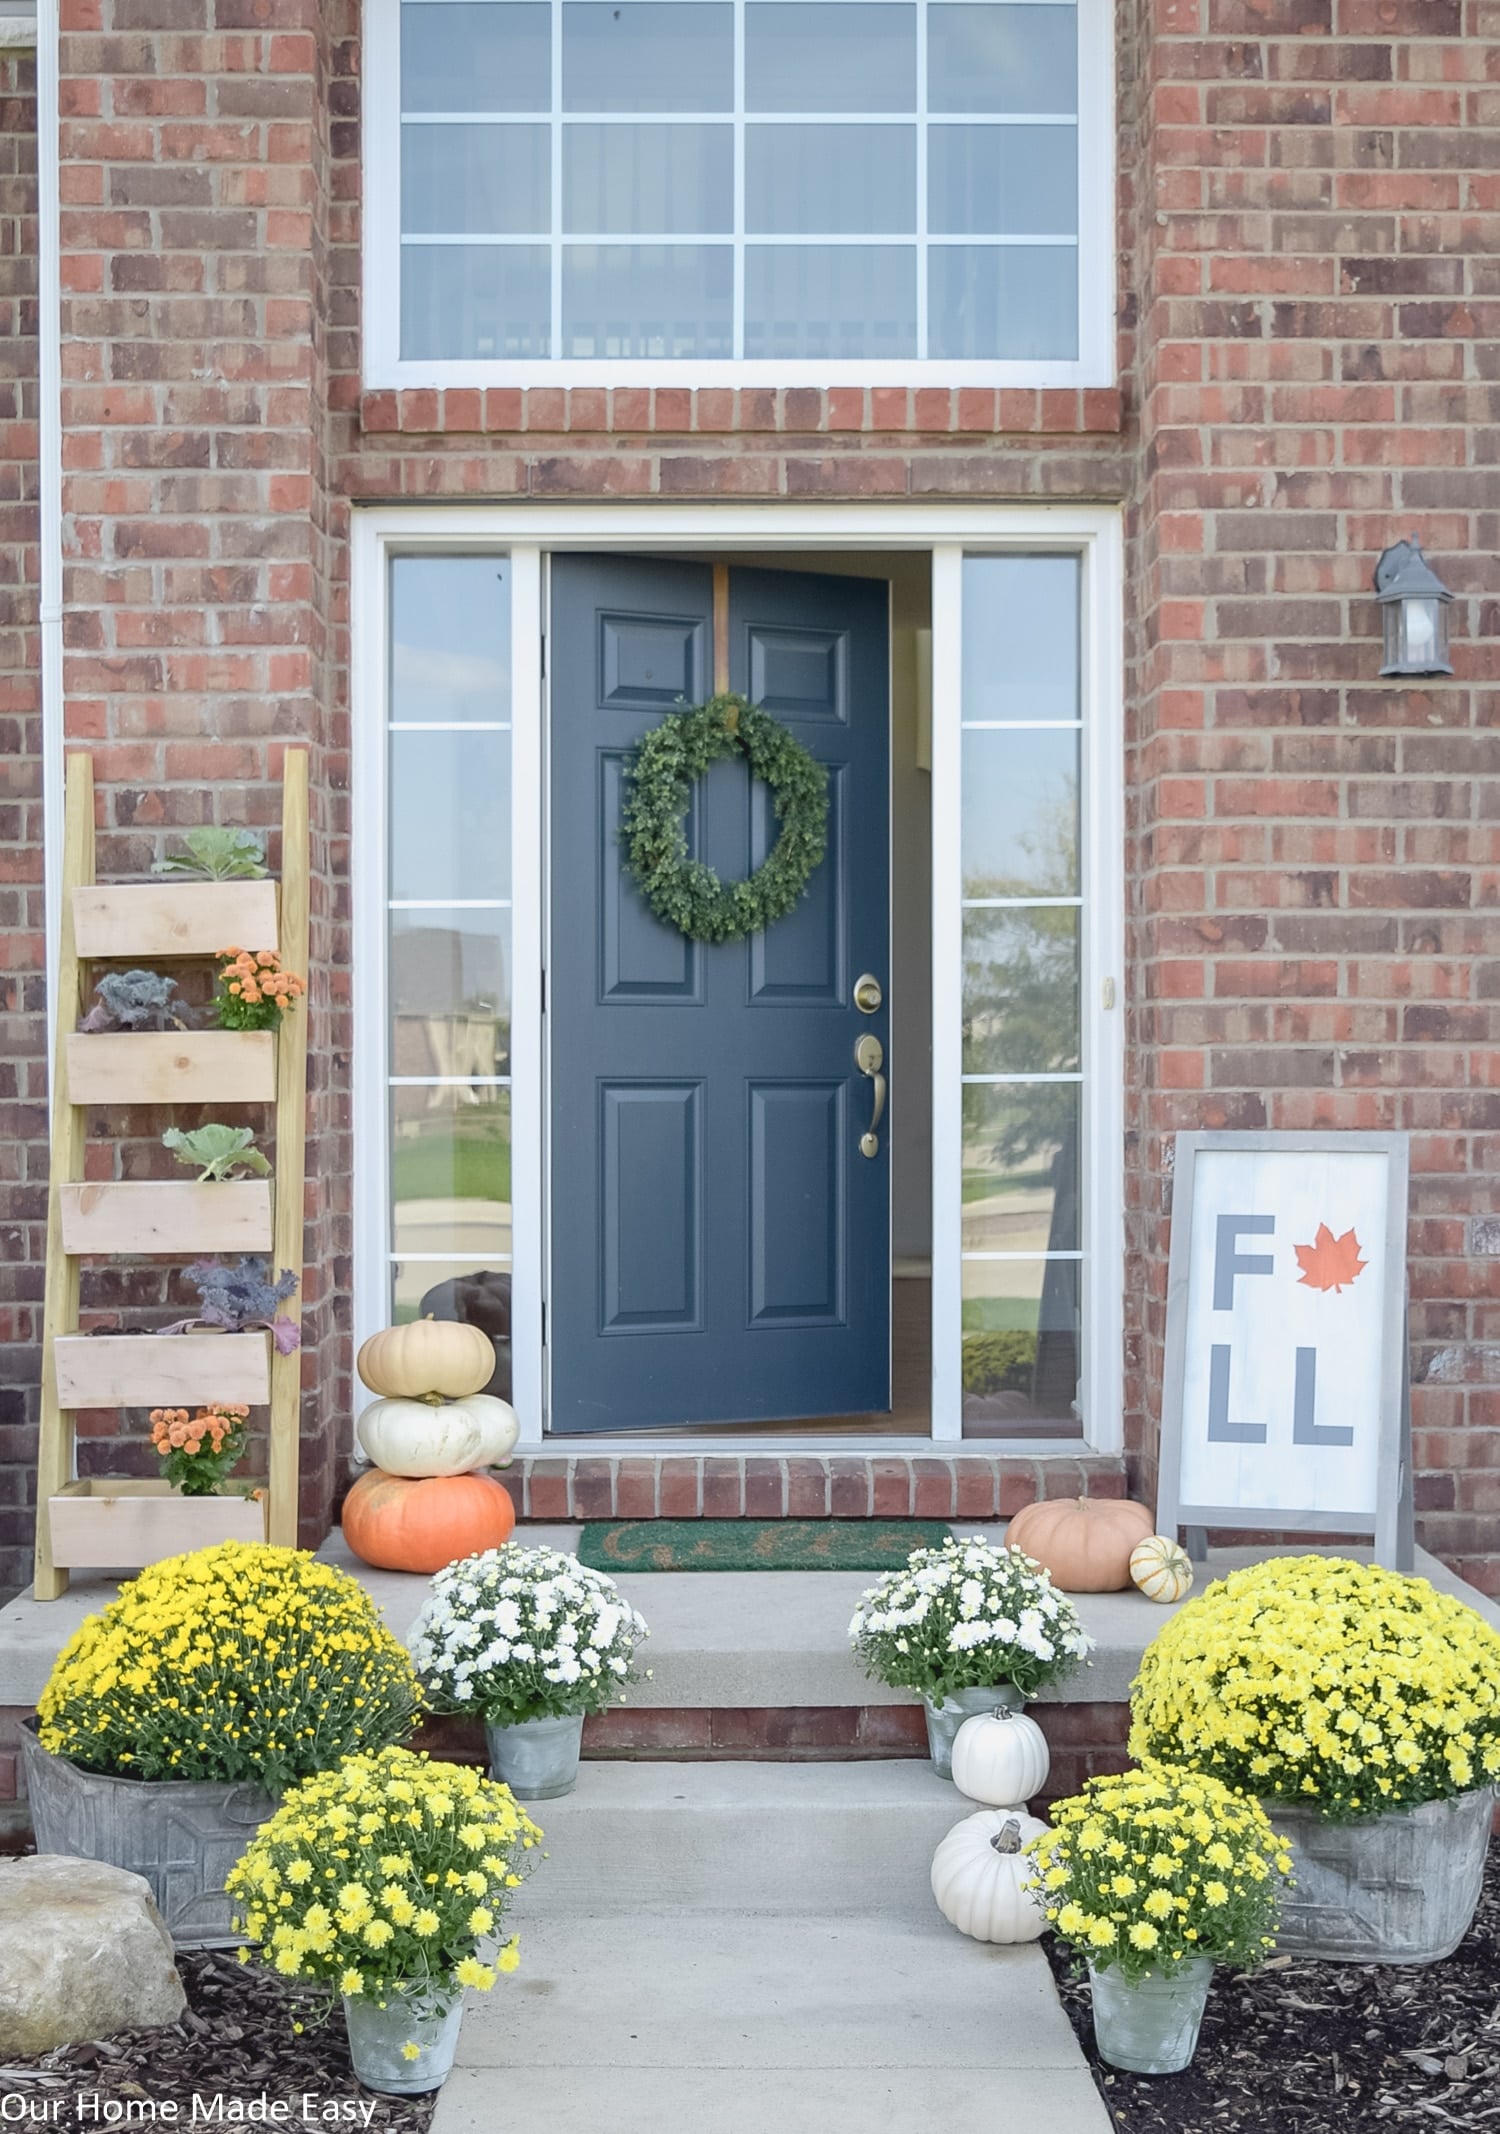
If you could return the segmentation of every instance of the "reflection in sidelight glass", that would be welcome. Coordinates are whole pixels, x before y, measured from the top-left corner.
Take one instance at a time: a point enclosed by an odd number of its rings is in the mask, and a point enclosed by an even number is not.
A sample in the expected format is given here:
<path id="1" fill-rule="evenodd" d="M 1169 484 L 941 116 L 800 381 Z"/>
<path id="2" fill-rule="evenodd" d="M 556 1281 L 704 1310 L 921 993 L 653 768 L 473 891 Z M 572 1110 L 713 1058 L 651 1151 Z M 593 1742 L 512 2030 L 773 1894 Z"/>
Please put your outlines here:
<path id="1" fill-rule="evenodd" d="M 389 571 L 388 935 L 386 957 L 390 1302 L 398 1320 L 429 1310 L 508 1330 L 511 1233 L 510 1024 L 511 682 L 510 565 L 503 555 L 430 553 L 395 557 Z"/>
<path id="2" fill-rule="evenodd" d="M 509 562 L 504 556 L 398 556 L 390 567 L 390 718 L 400 724 L 508 722 L 510 714 L 510 645 Z"/>
<path id="3" fill-rule="evenodd" d="M 510 1072 L 509 912 L 503 910 L 471 911 L 422 910 L 392 912 L 388 981 L 392 1072 L 399 1076 L 493 1078 Z"/>
<path id="4" fill-rule="evenodd" d="M 1079 1064 L 1079 911 L 1072 905 L 965 909 L 963 927 L 963 1064 L 965 1072 L 1029 1074 L 1077 1071 Z"/>
<path id="5" fill-rule="evenodd" d="M 1080 717 L 1079 608 L 1079 561 L 1074 555 L 967 556 L 963 576 L 963 715 L 965 726 L 977 722 L 1075 721 Z"/>
<path id="6" fill-rule="evenodd" d="M 1051 728 L 969 728 L 964 731 L 962 745 L 963 895 L 974 898 L 1075 896 L 1079 890 L 1078 817 L 1079 731 L 1070 725 Z"/>
<path id="7" fill-rule="evenodd" d="M 1084 919 L 1080 574 L 1076 555 L 966 556 L 963 568 L 962 814 L 962 1153 L 961 1214 L 963 1429 L 965 1437 L 1076 1436 L 1081 1430 L 1083 1254 L 1088 1190 L 1085 1067 L 1080 979 Z"/>
<path id="8" fill-rule="evenodd" d="M 965 1437 L 1077 1436 L 1082 1332 L 1080 1305 L 1082 1262 L 1040 1258 L 964 1261 L 962 1279 L 963 1428 Z"/>
<path id="9" fill-rule="evenodd" d="M 963 1087 L 962 1239 L 964 1252 L 1050 1253 L 1079 1251 L 1080 1091 L 1077 1082 L 970 1083 Z"/>

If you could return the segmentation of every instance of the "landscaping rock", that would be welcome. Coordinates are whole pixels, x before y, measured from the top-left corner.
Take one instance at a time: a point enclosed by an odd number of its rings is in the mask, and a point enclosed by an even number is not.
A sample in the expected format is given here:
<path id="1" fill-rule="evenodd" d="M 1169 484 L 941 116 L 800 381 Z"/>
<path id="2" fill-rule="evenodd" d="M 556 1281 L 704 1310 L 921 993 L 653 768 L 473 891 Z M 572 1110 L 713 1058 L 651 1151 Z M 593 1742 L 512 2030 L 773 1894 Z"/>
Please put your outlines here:
<path id="1" fill-rule="evenodd" d="M 171 1940 L 143 1877 L 91 1859 L 44 1855 L 0 1863 L 0 2058 L 37 2054 L 83 2040 L 176 2023 L 185 2006 L 185 1994 L 174 1964 Z"/>

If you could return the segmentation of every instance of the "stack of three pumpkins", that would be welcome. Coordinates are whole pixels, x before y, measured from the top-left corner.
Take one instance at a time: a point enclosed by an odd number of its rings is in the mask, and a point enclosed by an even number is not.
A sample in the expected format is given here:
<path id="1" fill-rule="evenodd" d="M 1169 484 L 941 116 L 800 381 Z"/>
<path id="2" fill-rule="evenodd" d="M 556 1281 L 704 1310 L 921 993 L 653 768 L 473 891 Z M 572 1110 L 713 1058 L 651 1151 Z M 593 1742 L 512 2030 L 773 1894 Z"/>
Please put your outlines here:
<path id="1" fill-rule="evenodd" d="M 456 1560 L 505 1543 L 515 1526 L 515 1509 L 508 1491 L 483 1470 L 506 1462 L 520 1431 L 510 1403 L 482 1391 L 496 1372 L 496 1354 L 491 1338 L 475 1326 L 428 1317 L 374 1334 L 362 1344 L 356 1361 L 359 1377 L 376 1398 L 359 1416 L 356 1436 L 374 1465 L 352 1487 L 343 1506 L 343 1532 L 353 1552 L 373 1567 L 429 1574 Z"/>

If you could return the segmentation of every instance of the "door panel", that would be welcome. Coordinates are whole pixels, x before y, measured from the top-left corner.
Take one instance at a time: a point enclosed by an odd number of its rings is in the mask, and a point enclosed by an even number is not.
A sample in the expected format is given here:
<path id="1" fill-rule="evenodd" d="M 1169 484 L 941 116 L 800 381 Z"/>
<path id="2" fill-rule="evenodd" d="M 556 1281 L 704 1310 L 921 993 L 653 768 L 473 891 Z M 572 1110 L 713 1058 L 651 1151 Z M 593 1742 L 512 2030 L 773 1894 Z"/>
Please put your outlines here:
<path id="1" fill-rule="evenodd" d="M 713 578 L 707 565 L 565 556 L 552 564 L 550 781 L 551 895 L 549 971 L 551 1428 L 576 1432 L 878 1412 L 889 1407 L 889 1111 L 874 1160 L 859 1154 L 873 1086 L 854 1064 L 855 1041 L 871 1029 L 888 1046 L 888 1013 L 865 1017 L 851 1004 L 853 978 L 870 969 L 889 991 L 889 700 L 887 588 L 883 582 L 743 569 L 729 573 L 730 684 L 781 718 L 830 769 L 829 850 L 797 909 L 763 936 L 715 946 L 688 943 L 651 914 L 621 866 L 619 827 L 624 765 L 632 748 L 673 705 L 712 694 Z M 770 799 L 737 759 L 712 766 L 688 813 L 689 849 L 731 880 L 760 864 L 776 831 Z"/>

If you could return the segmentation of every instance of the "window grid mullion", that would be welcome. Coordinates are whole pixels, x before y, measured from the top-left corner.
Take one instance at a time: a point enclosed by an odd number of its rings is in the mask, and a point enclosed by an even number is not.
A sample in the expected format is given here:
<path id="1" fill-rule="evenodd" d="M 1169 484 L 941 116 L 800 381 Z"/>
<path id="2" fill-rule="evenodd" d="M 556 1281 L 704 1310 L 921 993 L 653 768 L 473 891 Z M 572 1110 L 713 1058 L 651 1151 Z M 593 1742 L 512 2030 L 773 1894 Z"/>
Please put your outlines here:
<path id="1" fill-rule="evenodd" d="M 916 89 L 916 220 L 917 243 L 916 272 L 916 341 L 918 361 L 926 361 L 929 351 L 928 313 L 928 11 L 927 0 L 917 0 Z"/>
<path id="2" fill-rule="evenodd" d="M 745 340 L 745 247 L 746 201 L 745 46 L 745 0 L 734 0 L 733 237 L 732 349 L 735 360 L 743 360 Z"/>
<path id="3" fill-rule="evenodd" d="M 550 251 L 549 255 L 550 323 L 549 345 L 552 360 L 563 358 L 562 285 L 563 170 L 562 97 L 562 26 L 563 0 L 551 0 L 551 97 L 552 107 L 550 127 Z"/>

